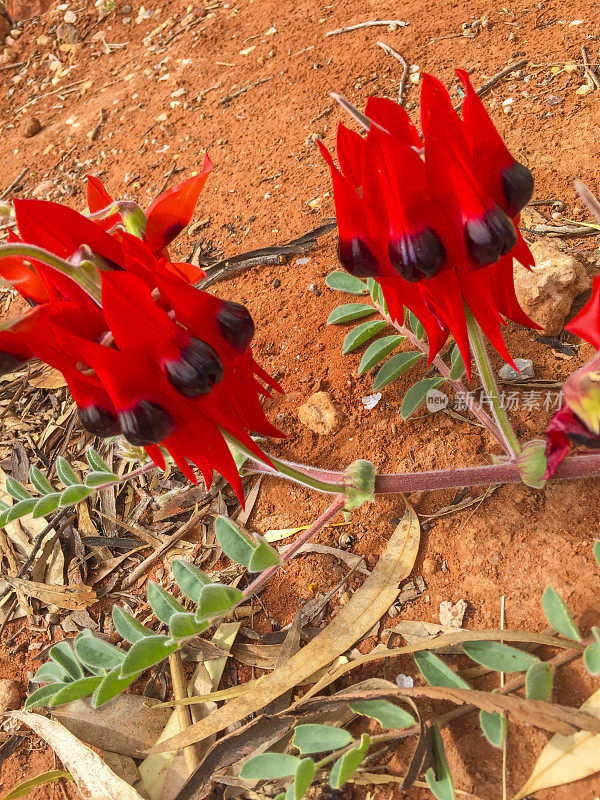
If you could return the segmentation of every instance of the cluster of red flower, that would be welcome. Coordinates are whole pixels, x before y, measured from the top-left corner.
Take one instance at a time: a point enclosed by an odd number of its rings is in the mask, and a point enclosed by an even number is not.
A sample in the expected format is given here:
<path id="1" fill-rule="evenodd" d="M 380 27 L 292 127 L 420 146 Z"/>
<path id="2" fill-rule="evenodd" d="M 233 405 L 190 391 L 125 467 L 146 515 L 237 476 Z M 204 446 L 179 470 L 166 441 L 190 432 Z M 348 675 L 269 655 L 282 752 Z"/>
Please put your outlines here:
<path id="1" fill-rule="evenodd" d="M 195 266 L 170 262 L 167 246 L 189 222 L 201 190 L 212 167 L 207 157 L 202 172 L 159 196 L 151 204 L 145 218 L 136 210 L 145 227 L 137 236 L 124 229 L 129 204 L 114 204 L 98 178 L 88 178 L 88 202 L 92 219 L 62 205 L 39 200 L 14 200 L 19 236 L 10 239 L 36 245 L 66 261 L 99 283 L 97 297 L 91 297 L 78 282 L 43 262 L 15 257 L 0 259 L 0 273 L 35 307 L 0 331 L 0 367 L 4 372 L 35 356 L 61 371 L 77 404 L 83 427 L 102 438 L 122 433 L 131 444 L 144 447 L 153 460 L 164 469 L 164 459 L 158 444 L 164 445 L 187 478 L 197 481 L 188 461 L 197 465 L 209 486 L 214 467 L 241 493 L 239 474 L 220 430 L 228 432 L 264 460 L 264 456 L 247 431 L 273 436 L 283 435 L 265 418 L 258 396 L 270 394 L 261 381 L 280 391 L 280 387 L 255 362 L 250 347 L 255 325 L 245 306 L 222 300 L 189 285 L 205 274 Z"/>
<path id="2" fill-rule="evenodd" d="M 365 112 L 369 129 L 365 138 L 339 124 L 337 136 L 337 152 L 341 171 L 336 168 L 328 151 L 320 144 L 321 150 L 331 169 L 339 230 L 339 259 L 344 269 L 357 276 L 374 278 L 381 283 L 388 307 L 394 319 L 402 321 L 406 305 L 426 327 L 432 359 L 452 332 L 469 369 L 470 355 L 464 305 L 470 310 L 491 342 L 506 360 L 512 362 L 501 335 L 503 317 L 534 327 L 517 302 L 514 290 L 512 261 L 513 257 L 529 268 L 534 260 L 517 227 L 519 211 L 530 201 L 534 183 L 530 171 L 511 156 L 473 87 L 466 72 L 456 70 L 465 90 L 462 121 L 454 110 L 448 92 L 437 78 L 423 75 L 421 106 L 423 142 L 405 110 L 392 100 L 369 98 Z"/>

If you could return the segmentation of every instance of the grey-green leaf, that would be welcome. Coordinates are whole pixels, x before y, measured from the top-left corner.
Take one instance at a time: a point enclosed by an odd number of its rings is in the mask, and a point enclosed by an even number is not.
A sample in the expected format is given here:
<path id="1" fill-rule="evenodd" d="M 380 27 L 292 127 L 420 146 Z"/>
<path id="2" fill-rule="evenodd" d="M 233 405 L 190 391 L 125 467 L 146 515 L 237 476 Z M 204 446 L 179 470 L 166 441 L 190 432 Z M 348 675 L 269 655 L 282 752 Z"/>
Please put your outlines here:
<path id="1" fill-rule="evenodd" d="M 97 471 L 91 471 L 86 474 L 85 479 L 85 485 L 89 487 L 95 488 L 102 485 L 118 481 L 119 477 L 115 474 L 111 472 Z"/>
<path id="2" fill-rule="evenodd" d="M 28 500 L 31 496 L 28 490 L 11 476 L 7 476 L 5 484 L 7 491 L 11 497 L 18 501 Z"/>
<path id="3" fill-rule="evenodd" d="M 315 724 L 300 724 L 295 727 L 293 736 L 292 743 L 303 755 L 339 749 L 348 745 L 353 741 L 352 735 L 345 729 L 329 725 Z"/>
<path id="4" fill-rule="evenodd" d="M 91 671 L 97 674 L 103 675 L 111 670 L 121 666 L 125 657 L 125 652 L 102 640 L 90 635 L 81 634 L 75 638 L 74 645 L 74 651 L 81 662 Z"/>
<path id="5" fill-rule="evenodd" d="M 417 362 L 424 354 L 417 352 L 405 352 L 394 355 L 385 362 L 378 372 L 373 383 L 373 390 L 378 391 L 391 383 L 399 377 Z"/>
<path id="6" fill-rule="evenodd" d="M 592 675 L 600 675 L 600 641 L 597 640 L 593 642 L 585 649 L 583 658 L 586 669 Z"/>
<path id="7" fill-rule="evenodd" d="M 206 585 L 203 589 L 200 596 L 196 613 L 196 619 L 200 621 L 223 615 L 232 609 L 243 597 L 243 593 L 237 588 L 214 583 Z"/>
<path id="8" fill-rule="evenodd" d="M 253 541 L 250 536 L 231 520 L 223 516 L 218 516 L 215 520 L 215 534 L 219 544 L 226 555 L 236 563 L 247 567 L 252 556 L 255 546 Z"/>
<path id="9" fill-rule="evenodd" d="M 459 676 L 440 658 L 430 651 L 420 651 L 413 654 L 417 666 L 427 682 L 433 686 L 441 686 L 453 688 L 459 688 L 470 689 L 470 685 Z"/>
<path id="10" fill-rule="evenodd" d="M 342 353 L 346 354 L 359 347 L 374 336 L 388 324 L 385 320 L 379 320 L 375 321 L 368 321 L 359 325 L 351 331 L 347 335 L 342 346 Z"/>
<path id="11" fill-rule="evenodd" d="M 581 637 L 574 622 L 573 618 L 568 608 L 556 590 L 549 585 L 545 590 L 542 599 L 542 606 L 547 619 L 551 626 L 560 634 L 566 638 L 581 641 Z"/>
<path id="12" fill-rule="evenodd" d="M 47 707 L 54 695 L 70 684 L 64 683 L 53 683 L 41 687 L 33 692 L 27 699 L 24 705 L 24 709 L 26 710 L 43 707 Z"/>
<path id="13" fill-rule="evenodd" d="M 120 666 L 110 672 L 104 677 L 94 693 L 92 699 L 92 706 L 96 708 L 114 697 L 123 691 L 138 677 L 139 673 L 135 673 L 123 679 L 120 674 Z"/>
<path id="14" fill-rule="evenodd" d="M 254 550 L 247 566 L 248 572 L 261 572 L 268 568 L 281 563 L 281 558 L 277 550 L 273 547 L 259 534 L 255 534 L 257 545 Z"/>
<path id="15" fill-rule="evenodd" d="M 55 492 L 39 499 L 36 504 L 32 513 L 32 517 L 35 518 L 43 517 L 51 513 L 57 509 L 59 505 L 61 497 L 61 493 Z"/>
<path id="16" fill-rule="evenodd" d="M 356 295 L 363 295 L 368 293 L 368 289 L 366 284 L 358 278 L 344 271 L 339 270 L 328 274 L 325 280 L 325 284 L 332 289 Z"/>
<path id="17" fill-rule="evenodd" d="M 79 483 L 68 486 L 62 494 L 60 498 L 60 505 L 64 507 L 76 504 L 87 498 L 92 493 L 92 489 Z"/>
<path id="18" fill-rule="evenodd" d="M 310 758 L 306 758 L 301 760 L 294 775 L 294 780 L 285 795 L 286 800 L 300 800 L 310 786 L 315 772 L 315 762 Z"/>
<path id="19" fill-rule="evenodd" d="M 176 613 L 186 613 L 186 608 L 171 595 L 153 581 L 148 581 L 148 601 L 154 613 L 160 621 L 169 624 L 171 617 Z"/>
<path id="20" fill-rule="evenodd" d="M 206 629 L 210 624 L 206 621 L 197 621 L 194 613 L 174 613 L 169 620 L 170 635 L 176 639 L 180 639 L 197 635 Z"/>
<path id="21" fill-rule="evenodd" d="M 6 521 L 9 522 L 20 518 L 32 512 L 38 502 L 38 498 L 30 497 L 28 499 L 19 501 L 12 506 L 9 511 L 6 512 Z"/>
<path id="22" fill-rule="evenodd" d="M 406 309 L 407 313 L 406 317 L 409 325 L 413 332 L 419 339 L 423 338 L 425 331 L 424 327 L 412 311 Z"/>
<path id="23" fill-rule="evenodd" d="M 554 669 L 551 664 L 544 662 L 539 662 L 530 666 L 527 671 L 525 677 L 526 695 L 527 699 L 547 701 L 550 697 L 552 690 Z"/>
<path id="24" fill-rule="evenodd" d="M 134 643 L 128 652 L 121 666 L 121 677 L 125 678 L 134 674 L 138 674 L 142 671 L 159 663 L 166 658 L 173 652 L 178 649 L 178 643 L 168 636 L 156 635 L 153 635 L 143 638 Z"/>
<path id="25" fill-rule="evenodd" d="M 426 400 L 427 394 L 430 390 L 439 388 L 443 384 L 444 379 L 440 377 L 438 378 L 426 378 L 421 380 L 412 386 L 407 392 L 404 398 L 401 409 L 401 415 L 404 420 L 408 419 Z"/>
<path id="26" fill-rule="evenodd" d="M 506 736 L 507 726 L 506 715 L 498 712 L 489 712 L 482 710 L 479 713 L 479 720 L 481 729 L 488 742 L 493 746 L 498 748 L 502 747 Z"/>
<path id="27" fill-rule="evenodd" d="M 471 659 L 488 668 L 500 672 L 511 672 L 526 671 L 533 663 L 539 663 L 540 659 L 536 656 L 499 642 L 487 641 L 475 641 L 473 642 L 465 642 L 462 646 L 464 651 Z"/>
<path id="28" fill-rule="evenodd" d="M 32 679 L 33 683 L 44 683 L 48 682 L 59 683 L 65 683 L 70 681 L 71 679 L 67 672 L 57 663 L 51 660 L 42 664 L 38 669 Z"/>
<path id="29" fill-rule="evenodd" d="M 63 456 L 58 456 L 56 460 L 56 471 L 60 479 L 66 487 L 73 485 L 79 484 L 79 480 L 67 460 Z"/>
<path id="30" fill-rule="evenodd" d="M 450 380 L 460 380 L 466 371 L 464 361 L 457 345 L 455 345 L 452 351 L 451 358 L 451 367 L 449 376 Z"/>
<path id="31" fill-rule="evenodd" d="M 110 467 L 106 463 L 100 456 L 94 448 L 89 447 L 86 452 L 86 458 L 92 470 L 102 472 L 111 472 Z"/>
<path id="32" fill-rule="evenodd" d="M 127 641 L 133 644 L 145 637 L 154 636 L 153 632 L 140 623 L 127 612 L 117 606 L 113 606 L 112 613 L 112 617 L 115 628 L 120 635 Z"/>
<path id="33" fill-rule="evenodd" d="M 199 569 L 194 565 L 182 559 L 174 559 L 171 563 L 174 579 L 185 596 L 195 603 L 198 602 L 201 592 L 204 586 L 210 583 L 210 579 Z"/>
<path id="34" fill-rule="evenodd" d="M 370 305 L 355 303 L 344 304 L 338 307 L 331 312 L 327 320 L 327 324 L 340 324 L 365 317 L 375 313 L 376 309 Z"/>
<path id="35" fill-rule="evenodd" d="M 42 474 L 40 470 L 32 466 L 29 473 L 30 481 L 37 491 L 42 495 L 50 494 L 55 492 L 55 490 L 44 475 Z"/>
<path id="36" fill-rule="evenodd" d="M 444 748 L 443 741 L 437 724 L 433 724 L 430 729 L 431 742 L 435 768 L 431 767 L 425 772 L 425 779 L 431 791 L 438 800 L 454 800 L 455 796 L 455 792 L 453 782 Z"/>
<path id="37" fill-rule="evenodd" d="M 600 567 L 600 540 L 599 540 L 594 543 L 593 549 L 593 553 L 596 561 L 599 567 Z"/>
<path id="38" fill-rule="evenodd" d="M 53 696 L 47 706 L 53 707 L 85 697 L 93 693 L 98 687 L 102 681 L 102 677 L 96 676 L 81 679 L 68 684 Z"/>
<path id="39" fill-rule="evenodd" d="M 52 647 L 49 651 L 49 657 L 58 663 L 73 680 L 77 680 L 85 677 L 84 671 L 76 658 L 70 645 L 67 641 L 61 641 Z"/>
<path id="40" fill-rule="evenodd" d="M 360 764 L 370 745 L 370 738 L 368 734 L 363 734 L 359 745 L 345 753 L 334 763 L 330 776 L 330 788 L 337 789 L 341 788 L 352 775 Z"/>
<path id="41" fill-rule="evenodd" d="M 240 778 L 247 780 L 271 780 L 293 776 L 301 762 L 299 758 L 287 754 L 273 753 L 263 753 L 263 754 L 251 757 L 244 763 L 240 771 Z"/>
<path id="42" fill-rule="evenodd" d="M 382 699 L 377 699 L 350 703 L 350 709 L 354 712 L 367 717 L 377 720 L 382 727 L 388 729 L 403 729 L 412 726 L 415 722 L 414 718 L 408 712 L 389 701 Z"/>
<path id="43" fill-rule="evenodd" d="M 399 335 L 390 335 L 379 339 L 372 343 L 366 350 L 359 365 L 357 373 L 359 376 L 375 366 L 379 363 L 397 347 L 405 338 Z"/>

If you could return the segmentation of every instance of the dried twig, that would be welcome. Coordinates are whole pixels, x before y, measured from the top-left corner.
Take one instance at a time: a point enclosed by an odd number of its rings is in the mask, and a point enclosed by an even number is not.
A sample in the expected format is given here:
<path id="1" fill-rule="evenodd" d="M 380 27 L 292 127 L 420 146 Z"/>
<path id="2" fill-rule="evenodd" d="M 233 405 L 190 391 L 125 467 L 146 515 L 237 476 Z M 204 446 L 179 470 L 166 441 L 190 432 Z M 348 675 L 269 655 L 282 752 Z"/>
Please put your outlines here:
<path id="1" fill-rule="evenodd" d="M 487 81 L 477 90 L 477 94 L 481 97 L 485 95 L 489 91 L 500 81 L 505 77 L 514 71 L 519 69 L 527 64 L 529 59 L 523 58 L 517 62 L 508 66 L 497 73 Z M 459 103 L 454 106 L 454 110 L 458 111 L 462 107 L 463 99 Z"/>
<path id="2" fill-rule="evenodd" d="M 392 25 L 402 27 L 406 27 L 410 23 L 399 20 L 372 20 L 341 28 L 330 31 L 325 34 L 326 38 L 332 36 L 364 28 L 378 26 L 390 26 Z"/>
<path id="3" fill-rule="evenodd" d="M 14 63 L 1 65 L 0 68 L 0 72 L 6 71 L 23 67 L 23 65 L 24 67 L 26 62 L 16 62 Z"/>
<path id="4" fill-rule="evenodd" d="M 182 662 L 181 651 L 178 650 L 169 656 L 169 664 L 173 688 L 174 700 L 181 700 L 188 697 L 186 679 Z M 183 749 L 187 772 L 190 777 L 200 765 L 199 755 L 194 744 Z M 190 708 L 182 704 L 178 704 L 176 708 L 179 726 L 179 732 L 181 733 L 191 726 Z"/>
<path id="5" fill-rule="evenodd" d="M 219 100 L 219 104 L 225 104 L 236 98 L 251 89 L 257 86 L 267 82 L 273 79 L 273 76 L 269 76 L 252 82 L 224 97 Z"/>
<path id="6" fill-rule="evenodd" d="M 594 91 L 600 88 L 600 78 L 597 73 L 595 68 L 591 65 L 586 47 L 582 45 L 581 49 L 583 60 L 583 70 L 589 86 Z"/>
<path id="7" fill-rule="evenodd" d="M 580 179 L 575 179 L 574 184 L 576 190 L 579 196 L 590 212 L 600 224 L 600 203 L 597 199 L 587 187 Z"/>
<path id="8" fill-rule="evenodd" d="M 383 49 L 387 53 L 392 56 L 402 64 L 403 70 L 399 85 L 398 96 L 398 104 L 403 106 L 403 96 L 406 84 L 406 81 L 408 73 L 408 65 L 404 57 L 393 48 L 384 42 L 378 41 L 377 45 Z"/>
<path id="9" fill-rule="evenodd" d="M 8 198 L 13 191 L 20 185 L 21 181 L 29 171 L 29 168 L 24 168 L 21 172 L 4 191 L 0 195 L 0 200 L 4 200 Z"/>

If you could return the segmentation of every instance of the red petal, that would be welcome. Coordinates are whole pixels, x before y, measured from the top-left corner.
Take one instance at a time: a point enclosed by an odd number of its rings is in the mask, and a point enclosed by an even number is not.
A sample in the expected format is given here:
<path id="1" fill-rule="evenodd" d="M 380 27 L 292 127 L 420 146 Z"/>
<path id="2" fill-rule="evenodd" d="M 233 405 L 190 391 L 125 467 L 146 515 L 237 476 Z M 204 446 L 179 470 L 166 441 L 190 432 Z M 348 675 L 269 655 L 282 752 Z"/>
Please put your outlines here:
<path id="1" fill-rule="evenodd" d="M 110 205 L 113 201 L 111 197 L 108 193 L 100 179 L 94 176 L 87 175 L 87 200 L 89 211 L 93 213 L 100 211 Z"/>
<path id="2" fill-rule="evenodd" d="M 201 173 L 174 187 L 164 192 L 151 202 L 147 212 L 147 221 L 145 233 L 145 241 L 153 252 L 157 253 L 170 243 L 189 223 L 192 218 L 199 195 L 213 166 L 207 154 Z"/>
<path id="3" fill-rule="evenodd" d="M 341 169 L 344 176 L 350 183 L 355 190 L 361 185 L 361 176 L 362 172 L 361 165 L 365 149 L 365 139 L 356 132 L 349 129 L 340 122 L 338 126 L 336 140 L 336 152 Z"/>
<path id="4" fill-rule="evenodd" d="M 600 350 L 600 276 L 596 276 L 593 280 L 593 286 L 592 295 L 590 299 L 583 308 L 565 327 L 568 330 L 591 344 L 598 350 Z"/>
<path id="5" fill-rule="evenodd" d="M 196 284 L 203 278 L 206 276 L 206 272 L 201 268 L 186 262 L 175 262 L 165 261 L 164 268 L 170 273 L 190 284 Z"/>
<path id="6" fill-rule="evenodd" d="M 422 148 L 423 144 L 417 130 L 405 109 L 391 99 L 385 98 L 369 97 L 365 109 L 365 115 L 382 127 L 395 138 L 419 149 Z"/>

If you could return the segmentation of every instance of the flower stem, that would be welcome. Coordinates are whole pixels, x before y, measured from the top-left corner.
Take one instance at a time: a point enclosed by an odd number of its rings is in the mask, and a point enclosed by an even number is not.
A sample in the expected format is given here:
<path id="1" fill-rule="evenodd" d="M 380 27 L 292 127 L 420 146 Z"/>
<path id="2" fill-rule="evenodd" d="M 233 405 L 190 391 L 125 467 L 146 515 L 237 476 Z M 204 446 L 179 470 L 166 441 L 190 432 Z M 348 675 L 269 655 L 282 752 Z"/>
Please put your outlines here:
<path id="1" fill-rule="evenodd" d="M 481 329 L 475 320 L 469 309 L 465 305 L 465 313 L 470 344 L 477 369 L 481 378 L 486 395 L 490 403 L 493 415 L 506 443 L 510 457 L 514 461 L 521 450 L 521 446 L 508 417 L 500 401 L 498 389 Z"/>
<path id="2" fill-rule="evenodd" d="M 19 242 L 0 244 L 0 258 L 16 256 L 43 263 L 67 276 L 80 286 L 97 304 L 101 306 L 101 294 L 100 287 L 82 270 L 65 260 L 41 248 L 31 244 Z"/>

